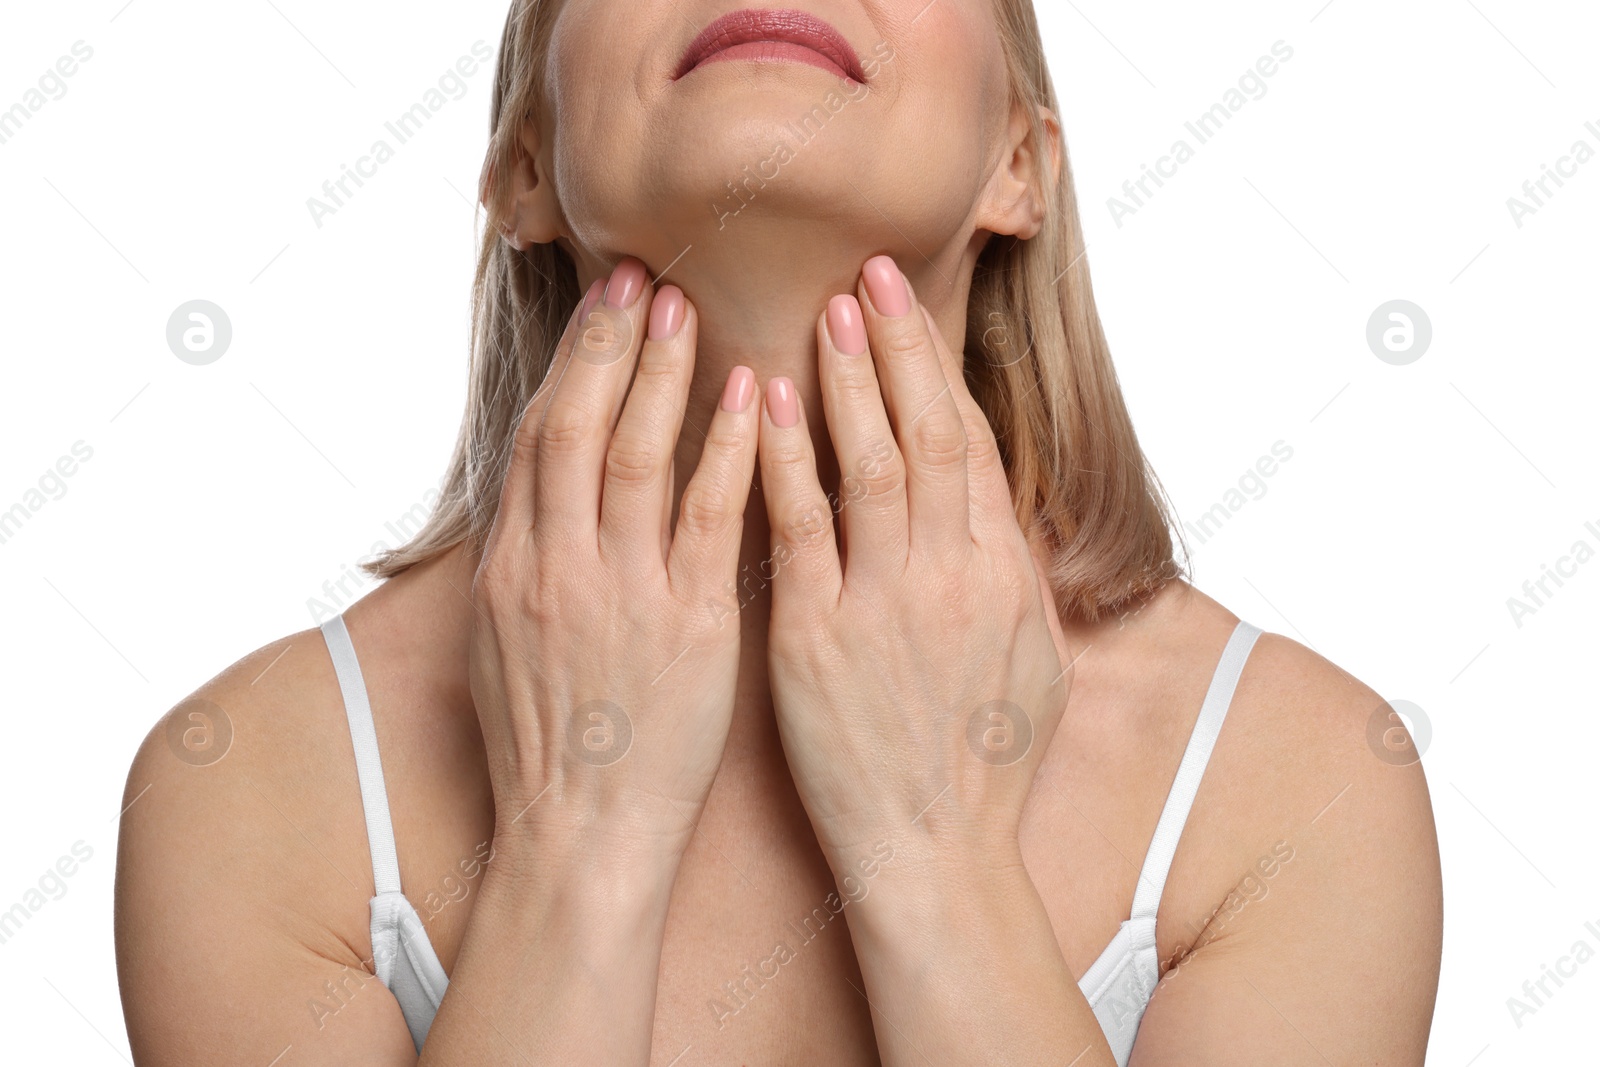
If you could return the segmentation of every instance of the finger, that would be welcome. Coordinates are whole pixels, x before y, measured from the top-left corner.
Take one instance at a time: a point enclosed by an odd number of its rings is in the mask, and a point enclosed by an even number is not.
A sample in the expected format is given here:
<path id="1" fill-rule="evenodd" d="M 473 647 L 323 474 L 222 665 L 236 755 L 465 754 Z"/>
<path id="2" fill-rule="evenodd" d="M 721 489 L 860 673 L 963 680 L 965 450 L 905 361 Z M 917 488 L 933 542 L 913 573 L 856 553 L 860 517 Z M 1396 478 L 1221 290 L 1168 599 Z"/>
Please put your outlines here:
<path id="1" fill-rule="evenodd" d="M 661 502 L 660 541 L 662 559 L 666 560 L 670 552 L 673 522 L 673 504 L 676 484 L 675 471 L 675 456 L 669 464 L 666 485 L 666 491 Z"/>
<path id="2" fill-rule="evenodd" d="M 604 294 L 579 325 L 568 360 L 539 426 L 534 486 L 535 536 L 545 541 L 594 541 L 597 534 L 601 488 L 614 423 L 625 396 L 644 330 L 644 317 L 649 306 L 650 286 L 643 262 L 628 256 L 619 263 L 608 280 Z"/>
<path id="3" fill-rule="evenodd" d="M 815 456 L 803 409 L 791 379 L 780 377 L 770 380 L 764 400 L 760 432 L 760 464 L 763 494 L 771 532 L 771 569 L 774 573 L 773 611 L 777 611 L 792 598 L 831 605 L 837 602 L 843 578 L 835 539 L 832 506 L 819 482 Z"/>
<path id="4" fill-rule="evenodd" d="M 669 514 L 671 460 L 681 430 L 694 364 L 697 321 L 680 288 L 668 284 L 656 293 L 649 314 L 648 330 L 630 388 L 607 452 L 601 497 L 599 535 L 601 551 L 636 560 L 649 559 L 663 565 L 666 557 L 655 517 Z"/>
<path id="5" fill-rule="evenodd" d="M 909 547 L 905 465 L 896 444 L 870 353 L 861 308 L 855 296 L 841 295 L 832 299 L 818 322 L 819 369 L 824 411 L 839 466 L 839 509 L 846 568 L 903 568 Z"/>
<path id="6" fill-rule="evenodd" d="M 1036 551 L 1031 554 L 1047 624 L 1059 663 L 1060 672 L 1052 683 L 1053 688 L 1059 686 L 1060 702 L 1064 707 L 1066 695 L 1070 693 L 1075 678 L 1074 669 L 1077 657 L 1071 650 L 1060 621 L 1060 615 L 1044 563 Z"/>
<path id="7" fill-rule="evenodd" d="M 512 529 L 523 531 L 530 529 L 534 521 L 534 487 L 539 428 L 546 407 L 563 372 L 578 325 L 600 298 L 604 284 L 603 279 L 597 279 L 576 306 L 558 343 L 544 378 L 527 403 L 513 437 L 509 463 L 501 487 L 499 501 L 489 539 L 490 546 L 494 543 L 498 531 Z"/>
<path id="8" fill-rule="evenodd" d="M 1047 624 L 1058 654 L 1064 667 L 1070 662 L 1068 644 L 1061 625 L 1054 595 L 1045 567 L 1037 553 L 1029 552 L 1045 610 Z"/>
<path id="9" fill-rule="evenodd" d="M 969 523 L 974 538 L 978 543 L 997 542 L 1020 533 L 1009 481 L 993 427 L 968 388 L 961 363 L 949 347 L 925 306 L 921 306 L 922 315 L 960 412 L 967 441 L 967 470 L 970 499 Z"/>
<path id="10" fill-rule="evenodd" d="M 966 462 L 967 447 L 962 420 L 922 316 L 917 314 L 911 287 L 891 258 L 879 255 L 868 261 L 862 269 L 859 293 L 880 383 L 907 471 L 909 541 L 912 551 L 927 550 L 939 555 L 952 556 L 970 551 L 971 539 Z"/>
<path id="11" fill-rule="evenodd" d="M 733 588 L 737 575 L 745 509 L 748 503 L 758 446 L 758 411 L 754 372 L 740 365 L 731 372 L 709 426 L 703 451 L 683 494 L 667 560 L 668 579 L 674 590 L 705 597 L 716 624 L 722 623 L 715 603 L 727 599 L 725 591 Z"/>

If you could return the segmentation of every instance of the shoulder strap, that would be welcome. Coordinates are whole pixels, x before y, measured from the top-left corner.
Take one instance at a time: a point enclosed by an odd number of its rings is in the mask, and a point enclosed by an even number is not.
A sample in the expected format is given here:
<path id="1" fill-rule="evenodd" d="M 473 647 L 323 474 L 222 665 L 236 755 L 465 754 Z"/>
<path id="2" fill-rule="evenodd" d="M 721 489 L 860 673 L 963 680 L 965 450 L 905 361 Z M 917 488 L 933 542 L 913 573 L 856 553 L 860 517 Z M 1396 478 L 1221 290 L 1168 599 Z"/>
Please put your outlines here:
<path id="1" fill-rule="evenodd" d="M 1132 918 L 1147 917 L 1153 922 L 1180 838 L 1247 658 L 1262 630 L 1241 620 L 1235 628 L 1221 655 L 1147 853 L 1140 875 L 1132 907 Z"/>
<path id="2" fill-rule="evenodd" d="M 376 735 L 368 695 L 353 646 L 342 615 L 336 615 L 320 624 L 341 690 L 353 745 L 374 874 L 376 894 L 400 891 L 400 881 L 396 846 Z"/>

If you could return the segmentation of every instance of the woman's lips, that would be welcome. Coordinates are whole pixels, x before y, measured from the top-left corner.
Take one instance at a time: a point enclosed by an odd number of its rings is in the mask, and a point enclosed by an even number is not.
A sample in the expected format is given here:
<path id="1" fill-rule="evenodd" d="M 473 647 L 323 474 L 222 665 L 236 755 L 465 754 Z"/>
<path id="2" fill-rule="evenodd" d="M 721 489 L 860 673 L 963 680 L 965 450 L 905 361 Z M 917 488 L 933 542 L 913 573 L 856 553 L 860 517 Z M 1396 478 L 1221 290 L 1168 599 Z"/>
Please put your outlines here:
<path id="1" fill-rule="evenodd" d="M 807 63 L 828 71 L 839 77 L 862 83 L 866 81 L 859 59 L 849 42 L 827 22 L 804 11 L 789 9 L 743 9 L 720 17 L 707 26 L 686 49 L 674 74 L 674 81 L 705 63 L 723 60 L 785 60 Z"/>

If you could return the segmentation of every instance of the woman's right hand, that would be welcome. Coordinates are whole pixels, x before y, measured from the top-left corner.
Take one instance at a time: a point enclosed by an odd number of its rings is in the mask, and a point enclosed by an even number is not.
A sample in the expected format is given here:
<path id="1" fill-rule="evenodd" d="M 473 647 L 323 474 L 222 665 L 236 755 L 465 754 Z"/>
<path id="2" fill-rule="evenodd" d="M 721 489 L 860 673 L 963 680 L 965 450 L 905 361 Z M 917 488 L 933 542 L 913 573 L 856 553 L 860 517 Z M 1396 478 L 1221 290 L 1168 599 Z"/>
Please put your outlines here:
<path id="1" fill-rule="evenodd" d="M 477 616 L 470 648 L 470 684 L 487 751 L 499 841 L 532 836 L 537 847 L 619 847 L 625 855 L 642 848 L 674 863 L 690 838 L 715 774 L 730 725 L 739 660 L 740 630 L 734 586 L 758 436 L 753 372 L 743 366 L 733 370 L 672 528 L 673 457 L 689 392 L 697 328 L 696 311 L 673 285 L 654 292 L 641 261 L 629 258 L 591 286 L 561 341 L 549 373 L 523 412 L 495 521 L 471 590 Z"/>

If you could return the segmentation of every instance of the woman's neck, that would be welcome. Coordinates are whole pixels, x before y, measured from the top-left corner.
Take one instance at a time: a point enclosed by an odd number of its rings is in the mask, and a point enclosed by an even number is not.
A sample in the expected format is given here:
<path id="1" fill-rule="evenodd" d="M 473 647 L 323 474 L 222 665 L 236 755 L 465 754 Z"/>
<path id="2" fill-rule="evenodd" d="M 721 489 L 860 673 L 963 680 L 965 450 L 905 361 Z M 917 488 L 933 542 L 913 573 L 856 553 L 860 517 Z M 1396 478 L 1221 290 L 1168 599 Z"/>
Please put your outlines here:
<path id="1" fill-rule="evenodd" d="M 812 431 L 823 488 L 834 493 L 839 478 L 821 402 L 815 325 L 832 295 L 856 292 L 859 267 L 875 252 L 854 250 L 823 263 L 820 254 L 742 251 L 745 264 L 738 270 L 692 248 L 675 262 L 648 263 L 653 273 L 667 268 L 656 285 L 677 284 L 694 304 L 699 316 L 694 375 L 677 447 L 673 515 L 703 450 L 705 435 L 729 372 L 740 364 L 754 369 L 759 390 L 774 377 L 786 376 L 794 382 Z M 409 661 L 440 687 L 439 697 L 471 707 L 465 672 L 467 644 L 477 619 L 471 600 L 472 580 L 481 559 L 464 544 L 387 582 L 362 601 L 358 611 L 392 632 L 404 632 L 412 654 Z M 960 352 L 964 338 L 969 283 L 980 243 L 939 256 L 937 264 L 914 253 L 894 254 L 953 351 Z M 758 477 L 747 507 L 740 571 L 743 576 L 766 574 L 771 553 L 769 526 Z M 770 581 L 738 582 L 746 640 L 765 650 L 765 619 L 770 608 Z M 579 270 L 579 282 L 584 289 L 604 268 Z"/>
<path id="2" fill-rule="evenodd" d="M 824 489 L 832 490 L 837 484 L 836 464 L 822 408 L 818 368 L 817 323 L 831 297 L 841 293 L 855 294 L 862 264 L 881 249 L 855 247 L 836 238 L 827 247 L 796 234 L 756 232 L 767 220 L 730 223 L 747 228 L 744 233 L 703 235 L 700 242 L 657 263 L 653 254 L 646 261 L 660 286 L 673 283 L 683 290 L 699 314 L 694 376 L 675 455 L 679 496 L 698 462 L 708 428 L 730 371 L 741 364 L 755 371 L 758 391 L 780 375 L 793 380 L 811 429 Z M 928 256 L 906 248 L 890 250 L 955 353 L 962 352 L 970 281 L 982 241 L 928 251 Z M 765 509 L 759 493 L 752 493 L 746 526 L 763 532 L 759 544 L 765 546 Z M 603 273 L 603 264 L 579 270 L 581 288 Z M 823 228 L 810 225 L 812 235 Z"/>

